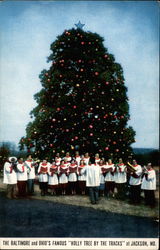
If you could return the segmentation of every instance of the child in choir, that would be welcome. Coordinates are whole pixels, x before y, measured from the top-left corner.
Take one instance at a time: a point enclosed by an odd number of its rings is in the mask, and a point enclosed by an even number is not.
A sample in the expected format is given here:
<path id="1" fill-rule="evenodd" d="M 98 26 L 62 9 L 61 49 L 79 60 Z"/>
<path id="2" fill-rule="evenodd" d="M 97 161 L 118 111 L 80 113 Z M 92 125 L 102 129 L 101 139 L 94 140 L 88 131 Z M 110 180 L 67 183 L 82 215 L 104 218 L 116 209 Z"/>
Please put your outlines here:
<path id="1" fill-rule="evenodd" d="M 35 167 L 33 163 L 32 156 L 30 155 L 28 155 L 26 162 L 25 160 L 25 164 L 27 167 L 28 174 L 27 187 L 28 191 L 28 195 L 33 195 L 34 191 L 34 187 L 35 175 Z"/>
<path id="2" fill-rule="evenodd" d="M 143 174 L 141 189 L 144 191 L 145 200 L 145 204 L 150 206 L 151 208 L 155 207 L 155 193 L 154 193 L 156 189 L 156 175 L 155 171 L 152 167 L 152 164 L 150 163 L 149 162 Z"/>
<path id="3" fill-rule="evenodd" d="M 47 161 L 48 160 L 43 160 L 40 164 L 38 170 L 39 180 L 39 184 L 41 191 L 41 196 L 45 196 L 47 194 L 48 184 L 48 173 L 50 165 Z"/>
<path id="4" fill-rule="evenodd" d="M 24 158 L 20 158 L 18 159 L 17 170 L 17 180 L 18 192 L 18 196 L 21 197 L 26 197 L 27 179 L 27 167 L 24 162 L 23 159 Z"/>
<path id="5" fill-rule="evenodd" d="M 15 157 L 10 157 L 9 156 L 8 161 L 5 162 L 4 166 L 3 179 L 3 183 L 7 184 L 7 198 L 13 199 L 16 198 L 15 192 L 16 192 L 17 177 L 16 172 L 17 165 L 16 161 L 17 163 L 17 158 Z"/>
<path id="6" fill-rule="evenodd" d="M 81 172 L 81 170 L 85 167 L 85 163 L 82 159 L 80 162 L 80 165 L 78 167 L 78 182 L 79 190 L 82 195 L 85 195 L 86 187 L 86 176 L 85 172 L 83 175 Z"/>
<path id="7" fill-rule="evenodd" d="M 57 194 L 58 184 L 59 183 L 58 180 L 58 166 L 57 166 L 55 161 L 53 161 L 49 168 L 48 173 L 48 187 L 51 191 L 51 195 L 55 195 Z"/>
<path id="8" fill-rule="evenodd" d="M 99 164 L 99 163 L 101 159 L 99 158 L 99 154 L 97 154 L 99 153 L 95 154 L 95 163 L 98 164 Z"/>
<path id="9" fill-rule="evenodd" d="M 72 159 L 69 152 L 67 152 L 64 158 L 64 161 L 69 162 L 71 162 L 71 158 Z"/>
<path id="10" fill-rule="evenodd" d="M 117 190 L 116 198 L 124 200 L 123 199 L 125 198 L 125 194 L 126 194 L 125 190 L 127 179 L 127 173 L 126 175 L 127 169 L 124 163 L 123 162 L 122 157 L 121 159 L 120 157 L 118 165 L 117 163 L 116 165 L 114 175 L 114 179 Z"/>
<path id="11" fill-rule="evenodd" d="M 81 158 L 81 156 L 80 156 L 78 151 L 76 151 L 75 154 L 75 159 L 78 165 L 79 166 Z"/>
<path id="12" fill-rule="evenodd" d="M 63 158 L 61 158 L 59 153 L 57 153 L 55 159 L 56 165 L 59 166 L 62 159 Z"/>
<path id="13" fill-rule="evenodd" d="M 72 195 L 75 195 L 76 193 L 77 176 L 77 168 L 78 166 L 76 161 L 72 160 L 70 165 L 69 168 L 69 175 L 68 177 L 69 187 Z"/>
<path id="14" fill-rule="evenodd" d="M 59 182 L 62 193 L 62 195 L 65 195 L 66 193 L 68 181 L 68 177 L 69 165 L 67 161 L 66 164 L 64 160 L 62 160 L 60 165 L 59 168 Z"/>
<path id="15" fill-rule="evenodd" d="M 133 160 L 133 166 L 132 164 L 133 169 L 130 170 L 128 167 L 128 170 L 130 174 L 130 178 L 129 182 L 130 188 L 130 203 L 134 204 L 135 205 L 139 204 L 140 202 L 141 185 L 141 180 L 142 168 L 141 166 L 137 164 L 136 160 Z"/>
<path id="16" fill-rule="evenodd" d="M 114 164 L 113 164 L 111 159 L 109 159 L 107 164 L 107 161 L 106 164 L 104 168 L 103 167 L 103 172 L 106 173 L 105 176 L 105 187 L 106 195 L 109 199 L 109 197 L 114 197 L 115 182 L 114 181 L 114 172 L 115 168 Z"/>
<path id="17" fill-rule="evenodd" d="M 85 163 L 85 165 L 88 165 L 90 160 L 90 158 L 89 153 L 85 153 L 84 159 L 83 159 Z"/>
<path id="18" fill-rule="evenodd" d="M 101 168 L 100 181 L 100 185 L 99 190 L 100 196 L 104 196 L 105 184 L 105 180 L 103 172 L 104 174 L 104 166 L 105 168 L 104 162 L 105 161 L 101 160 L 99 162 L 99 167 Z"/>

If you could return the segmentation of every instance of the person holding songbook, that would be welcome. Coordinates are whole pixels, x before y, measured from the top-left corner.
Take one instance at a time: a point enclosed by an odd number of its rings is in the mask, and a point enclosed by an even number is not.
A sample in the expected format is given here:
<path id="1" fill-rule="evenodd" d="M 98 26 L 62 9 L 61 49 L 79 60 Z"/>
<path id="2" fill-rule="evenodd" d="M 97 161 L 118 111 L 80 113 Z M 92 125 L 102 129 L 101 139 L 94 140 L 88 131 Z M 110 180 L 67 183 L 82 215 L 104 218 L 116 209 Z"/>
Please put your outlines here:
<path id="1" fill-rule="evenodd" d="M 48 173 L 50 165 L 47 161 L 48 160 L 42 160 L 44 161 L 40 162 L 38 170 L 39 180 L 39 184 L 41 192 L 41 196 L 45 196 L 47 194 L 48 184 Z"/>
<path id="2" fill-rule="evenodd" d="M 77 168 L 78 166 L 76 161 L 72 160 L 70 165 L 69 168 L 69 177 L 68 175 L 69 188 L 72 195 L 75 195 L 76 193 L 77 176 Z"/>
<path id="3" fill-rule="evenodd" d="M 81 159 L 80 164 L 78 167 L 78 172 L 77 170 L 78 176 L 78 182 L 79 192 L 83 195 L 85 195 L 86 189 L 86 175 L 84 172 L 82 175 L 82 170 L 85 166 L 85 162 L 82 160 Z"/>
<path id="4" fill-rule="evenodd" d="M 17 169 L 17 179 L 18 193 L 18 197 L 23 198 L 21 197 L 26 197 L 26 195 L 27 189 L 26 191 L 27 185 L 27 167 L 24 161 L 23 162 L 23 158 L 19 158 L 18 160 Z"/>
<path id="5" fill-rule="evenodd" d="M 34 187 L 35 175 L 35 165 L 34 163 L 31 155 L 28 155 L 26 162 L 25 160 L 25 164 L 27 167 L 28 176 L 27 185 L 28 195 L 33 195 L 34 191 Z"/>
<path id="6" fill-rule="evenodd" d="M 127 169 L 124 163 L 123 162 L 122 158 L 120 158 L 118 164 L 115 165 L 114 179 L 116 188 L 117 188 L 117 191 L 116 198 L 121 199 L 123 200 L 125 197 L 125 190 L 127 179 Z"/>
<path id="7" fill-rule="evenodd" d="M 106 164 L 103 168 L 103 172 L 105 175 L 105 193 L 107 198 L 114 197 L 114 191 L 115 187 L 114 174 L 115 168 L 114 164 L 113 164 L 111 159 L 109 159 L 107 163 L 106 161 Z"/>
<path id="8" fill-rule="evenodd" d="M 133 160 L 133 164 L 127 163 L 127 165 L 126 165 L 130 175 L 129 183 L 130 187 L 130 203 L 136 205 L 140 203 L 141 184 L 141 181 L 142 169 L 141 165 L 137 164 L 136 160 Z"/>
<path id="9" fill-rule="evenodd" d="M 63 160 L 66 162 L 71 162 L 71 158 L 72 159 L 69 152 L 67 152 Z"/>
<path id="10" fill-rule="evenodd" d="M 3 179 L 3 183 L 7 184 L 7 198 L 12 199 L 16 198 L 16 191 L 17 177 L 17 173 L 16 175 L 17 169 L 16 171 L 17 165 L 17 158 L 13 156 L 14 157 L 9 157 L 7 161 L 5 162 L 4 166 Z"/>
<path id="11" fill-rule="evenodd" d="M 57 166 L 59 166 L 62 159 L 63 158 L 61 158 L 59 153 L 57 153 L 55 158 L 55 162 Z"/>
<path id="12" fill-rule="evenodd" d="M 81 160 L 81 156 L 80 156 L 78 151 L 76 151 L 75 154 L 75 159 L 77 163 L 78 167 L 79 165 Z"/>
<path id="13" fill-rule="evenodd" d="M 96 153 L 95 156 L 95 163 L 98 164 L 99 164 L 100 160 L 101 160 L 98 153 Z"/>
<path id="14" fill-rule="evenodd" d="M 155 207 L 155 193 L 154 193 L 156 189 L 156 174 L 154 169 L 153 168 L 151 163 L 148 163 L 146 167 L 144 167 L 141 188 L 144 192 L 145 202 L 145 204 L 150 206 L 151 208 Z"/>
<path id="15" fill-rule="evenodd" d="M 55 161 L 53 161 L 49 168 L 48 173 L 48 187 L 51 191 L 51 194 L 52 196 L 57 194 L 58 184 L 59 183 L 58 178 L 58 166 L 57 166 Z"/>
<path id="16" fill-rule="evenodd" d="M 64 160 L 62 160 L 60 165 L 59 168 L 59 182 L 61 190 L 62 195 L 65 195 L 66 193 L 67 188 L 68 184 L 68 177 L 69 167 L 70 163 L 69 165 L 66 159 L 66 163 Z"/>

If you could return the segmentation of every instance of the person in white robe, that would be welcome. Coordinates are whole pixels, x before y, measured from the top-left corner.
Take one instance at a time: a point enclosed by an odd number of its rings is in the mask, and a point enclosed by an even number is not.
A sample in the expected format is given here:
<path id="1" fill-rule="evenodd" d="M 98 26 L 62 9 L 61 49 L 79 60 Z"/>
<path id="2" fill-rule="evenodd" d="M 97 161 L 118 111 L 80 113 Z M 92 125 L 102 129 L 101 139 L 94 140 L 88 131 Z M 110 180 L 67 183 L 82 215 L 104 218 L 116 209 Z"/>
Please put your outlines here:
<path id="1" fill-rule="evenodd" d="M 18 195 L 20 197 L 26 197 L 27 192 L 26 188 L 27 190 L 27 167 L 24 162 L 23 159 L 24 158 L 20 158 L 18 159 L 17 170 L 17 177 Z"/>
<path id="2" fill-rule="evenodd" d="M 48 173 L 50 165 L 49 161 L 48 163 L 46 159 L 45 159 L 41 162 L 40 162 L 38 170 L 39 180 L 39 184 L 41 192 L 41 196 L 45 196 L 47 194 L 48 184 Z"/>
<path id="3" fill-rule="evenodd" d="M 144 192 L 145 202 L 145 204 L 150 206 L 151 208 L 155 207 L 156 201 L 155 203 L 155 198 L 156 182 L 156 174 L 154 169 L 153 168 L 151 163 L 148 163 L 145 169 L 144 169 L 142 181 L 141 188 Z"/>
<path id="4" fill-rule="evenodd" d="M 142 169 L 141 165 L 137 164 L 136 160 L 133 160 L 133 165 L 132 163 L 133 170 L 129 170 L 130 174 L 129 184 L 130 186 L 130 203 L 136 205 L 140 203 L 141 184 L 141 181 Z"/>
<path id="5" fill-rule="evenodd" d="M 58 165 L 57 167 L 56 162 L 53 161 L 49 168 L 48 175 L 48 187 L 51 191 L 51 195 L 56 195 L 57 193 L 59 181 L 58 178 Z"/>
<path id="6" fill-rule="evenodd" d="M 7 160 L 4 165 L 3 178 L 3 183 L 6 184 L 7 184 L 7 198 L 12 199 L 16 198 L 16 192 L 17 176 L 16 172 L 17 164 L 17 158 L 13 156 L 8 158 L 8 162 Z"/>
<path id="7" fill-rule="evenodd" d="M 92 204 L 97 204 L 99 199 L 99 190 L 101 174 L 101 167 L 100 169 L 99 165 L 95 164 L 95 162 L 94 158 L 91 158 L 90 161 L 89 165 L 86 165 L 81 171 L 82 175 L 84 173 L 86 173 L 86 186 L 88 187 L 89 191 L 89 195 L 91 203 Z"/>
<path id="8" fill-rule="evenodd" d="M 35 173 L 35 167 L 34 162 L 31 155 L 28 155 L 26 162 L 25 160 L 25 164 L 27 167 L 28 176 L 27 185 L 28 195 L 33 195 L 34 193 L 34 189 Z"/>
<path id="9" fill-rule="evenodd" d="M 122 158 L 119 158 L 119 160 L 118 164 L 116 164 L 114 175 L 115 187 L 116 185 L 117 191 L 116 198 L 119 199 L 124 200 L 126 196 L 126 190 L 127 174 L 127 169 L 124 163 L 123 162 Z"/>

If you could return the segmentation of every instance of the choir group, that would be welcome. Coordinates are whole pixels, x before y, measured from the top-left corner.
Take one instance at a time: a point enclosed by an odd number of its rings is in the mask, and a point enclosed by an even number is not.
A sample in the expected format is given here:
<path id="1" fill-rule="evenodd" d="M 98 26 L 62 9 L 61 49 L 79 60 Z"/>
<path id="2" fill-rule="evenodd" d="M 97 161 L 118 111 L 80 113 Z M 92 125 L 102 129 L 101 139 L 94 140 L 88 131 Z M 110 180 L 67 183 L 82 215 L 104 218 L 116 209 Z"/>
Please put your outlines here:
<path id="1" fill-rule="evenodd" d="M 134 159 L 131 165 L 131 163 L 124 164 L 122 159 L 120 158 L 118 163 L 114 164 L 110 158 L 107 162 L 104 158 L 100 158 L 98 153 L 94 158 L 87 153 L 81 157 L 78 152 L 76 152 L 74 157 L 70 157 L 70 153 L 66 153 L 65 157 L 62 158 L 58 152 L 52 162 L 50 163 L 45 159 L 42 161 L 34 161 L 30 154 L 25 161 L 21 158 L 17 159 L 16 157 L 9 157 L 8 161 L 4 163 L 4 178 L 3 182 L 7 185 L 7 198 L 16 198 L 15 189 L 17 184 L 18 190 L 18 197 L 25 197 L 28 195 L 33 195 L 34 191 L 34 184 L 37 175 L 42 197 L 48 194 L 54 195 L 77 194 L 85 195 L 88 192 L 92 205 L 98 203 L 99 196 L 103 196 L 107 198 L 114 197 L 117 199 L 125 199 L 128 192 L 129 192 L 130 202 L 133 204 L 140 204 L 141 190 L 144 190 L 145 204 L 154 207 L 155 205 L 155 197 L 154 190 L 156 190 L 156 176 L 155 171 L 152 167 L 151 163 L 148 163 L 146 167 L 140 166 Z"/>

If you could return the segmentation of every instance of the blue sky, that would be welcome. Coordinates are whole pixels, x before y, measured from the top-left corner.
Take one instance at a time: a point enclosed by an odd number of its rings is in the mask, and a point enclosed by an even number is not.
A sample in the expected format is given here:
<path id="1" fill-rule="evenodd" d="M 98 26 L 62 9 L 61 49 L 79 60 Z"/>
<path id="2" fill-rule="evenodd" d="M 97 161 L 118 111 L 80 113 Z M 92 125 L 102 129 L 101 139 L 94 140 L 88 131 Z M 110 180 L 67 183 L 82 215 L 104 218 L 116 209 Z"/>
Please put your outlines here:
<path id="1" fill-rule="evenodd" d="M 151 1 L 63 1 L 5 1 L 0 3 L 0 43 L 1 47 L 0 52 L 0 117 L 1 121 L 0 136 L 0 141 L 13 141 L 17 143 L 21 137 L 25 135 L 25 128 L 30 119 L 29 113 L 36 104 L 32 96 L 42 88 L 38 77 L 43 68 L 49 68 L 46 58 L 50 55 L 50 44 L 66 29 L 72 28 L 79 20 L 83 23 L 85 23 L 84 30 L 97 33 L 105 39 L 104 44 L 108 49 L 109 52 L 114 54 L 116 61 L 122 65 L 124 71 L 125 83 L 128 88 L 128 93 L 131 119 L 128 124 L 133 127 L 136 132 L 136 143 L 131 145 L 135 147 L 151 147 L 158 148 L 158 142 L 159 133 L 158 126 L 159 120 L 158 116 L 159 112 L 159 68 L 158 11 L 158 3 Z"/>

